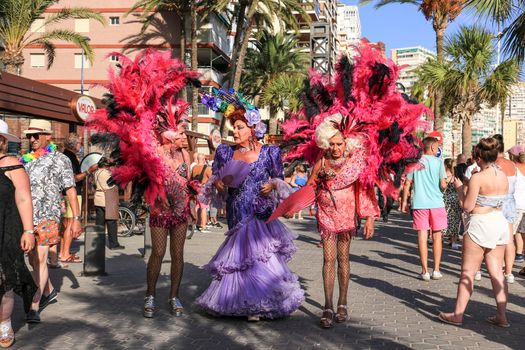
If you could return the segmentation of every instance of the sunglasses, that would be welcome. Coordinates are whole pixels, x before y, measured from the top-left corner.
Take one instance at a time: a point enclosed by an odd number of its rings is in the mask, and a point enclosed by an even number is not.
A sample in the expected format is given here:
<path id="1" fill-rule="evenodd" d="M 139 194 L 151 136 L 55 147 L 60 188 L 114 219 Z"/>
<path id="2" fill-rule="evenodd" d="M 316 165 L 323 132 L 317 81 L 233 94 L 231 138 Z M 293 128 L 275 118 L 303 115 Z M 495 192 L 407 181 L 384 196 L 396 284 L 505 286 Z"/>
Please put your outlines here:
<path id="1" fill-rule="evenodd" d="M 30 134 L 26 135 L 26 137 L 29 141 L 32 138 L 36 140 L 40 140 L 39 139 L 41 135 L 45 135 L 46 134 L 38 133 L 33 133 L 35 134 Z"/>

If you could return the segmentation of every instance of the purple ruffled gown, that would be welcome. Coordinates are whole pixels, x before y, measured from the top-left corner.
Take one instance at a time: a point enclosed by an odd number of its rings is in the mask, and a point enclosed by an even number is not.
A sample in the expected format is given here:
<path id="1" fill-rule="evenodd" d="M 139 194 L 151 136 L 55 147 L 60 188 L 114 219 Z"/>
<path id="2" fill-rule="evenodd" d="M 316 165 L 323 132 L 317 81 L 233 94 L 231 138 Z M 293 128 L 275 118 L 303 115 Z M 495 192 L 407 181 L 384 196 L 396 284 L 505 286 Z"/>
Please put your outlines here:
<path id="1" fill-rule="evenodd" d="M 268 224 L 264 223 L 270 216 L 276 205 L 275 200 L 259 194 L 261 186 L 271 178 L 283 178 L 283 170 L 280 152 L 278 147 L 263 145 L 257 161 L 251 164 L 251 171 L 243 183 L 239 188 L 230 188 L 227 202 L 228 228 L 227 237 L 214 256 L 205 268 L 213 277 L 211 284 L 197 300 L 198 304 L 210 313 L 231 316 L 259 316 L 265 318 L 277 318 L 289 315 L 300 306 L 304 298 L 304 293 L 299 284 L 296 275 L 286 266 L 296 249 L 293 243 L 294 236 L 290 230 L 277 220 Z M 213 165 L 214 175 L 233 157 L 233 148 L 223 144 L 218 147 Z"/>

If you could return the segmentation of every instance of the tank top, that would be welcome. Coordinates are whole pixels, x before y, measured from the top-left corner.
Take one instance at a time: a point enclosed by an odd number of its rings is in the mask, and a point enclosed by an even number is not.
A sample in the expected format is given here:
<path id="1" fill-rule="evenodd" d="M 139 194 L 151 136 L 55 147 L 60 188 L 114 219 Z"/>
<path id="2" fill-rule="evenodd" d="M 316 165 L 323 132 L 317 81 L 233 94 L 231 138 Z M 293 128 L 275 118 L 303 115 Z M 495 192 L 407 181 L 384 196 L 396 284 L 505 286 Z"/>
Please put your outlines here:
<path id="1" fill-rule="evenodd" d="M 514 196 L 516 203 L 516 209 L 519 210 L 525 210 L 525 177 L 518 168 L 517 172 L 515 184 L 514 189 Z M 510 187 L 510 183 L 509 181 L 509 185 Z"/>

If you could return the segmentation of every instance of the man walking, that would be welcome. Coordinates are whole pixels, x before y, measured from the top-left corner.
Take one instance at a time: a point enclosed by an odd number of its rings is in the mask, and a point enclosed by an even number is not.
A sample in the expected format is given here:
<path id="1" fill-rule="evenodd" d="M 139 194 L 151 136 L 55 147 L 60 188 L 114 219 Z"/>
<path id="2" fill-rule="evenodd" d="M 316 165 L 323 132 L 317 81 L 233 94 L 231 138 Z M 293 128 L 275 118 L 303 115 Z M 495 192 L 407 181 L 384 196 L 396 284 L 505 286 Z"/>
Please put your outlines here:
<path id="1" fill-rule="evenodd" d="M 33 268 L 33 276 L 38 289 L 33 299 L 33 303 L 26 319 L 28 323 L 36 323 L 40 322 L 39 312 L 57 298 L 57 294 L 50 281 L 47 262 L 50 247 L 56 245 L 59 241 L 59 225 L 61 214 L 62 191 L 65 190 L 73 215 L 71 229 L 71 233 L 74 239 L 81 234 L 80 212 L 75 185 L 75 180 L 70 160 L 63 154 L 57 151 L 56 146 L 51 141 L 51 123 L 46 120 L 31 120 L 28 130 L 23 131 L 29 141 L 32 152 L 24 155 L 21 159 L 29 176 L 33 206 L 35 233 L 37 241 L 37 246 L 29 255 L 29 261 Z"/>
<path id="2" fill-rule="evenodd" d="M 408 194 L 412 185 L 411 205 L 413 221 L 413 227 L 418 233 L 418 244 L 422 270 L 421 275 L 421 279 L 425 281 L 432 279 L 441 279 L 440 266 L 442 251 L 442 235 L 441 231 L 447 227 L 447 218 L 442 191 L 446 189 L 446 174 L 443 162 L 436 157 L 438 150 L 438 140 L 432 137 L 428 137 L 423 140 L 424 150 L 424 154 L 420 161 L 422 168 L 409 174 L 405 183 L 401 208 L 403 212 L 407 212 L 407 206 Z M 433 240 L 434 271 L 431 276 L 428 270 L 428 244 L 427 242 L 429 229 L 431 231 Z"/>

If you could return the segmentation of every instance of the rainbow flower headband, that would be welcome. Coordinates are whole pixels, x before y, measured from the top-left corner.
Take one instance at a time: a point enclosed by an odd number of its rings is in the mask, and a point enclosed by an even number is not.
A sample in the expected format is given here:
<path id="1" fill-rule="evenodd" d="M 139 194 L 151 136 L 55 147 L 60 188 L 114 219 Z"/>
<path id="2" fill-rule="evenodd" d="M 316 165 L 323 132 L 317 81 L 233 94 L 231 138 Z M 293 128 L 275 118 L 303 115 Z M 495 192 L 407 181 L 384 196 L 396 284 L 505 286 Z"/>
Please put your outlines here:
<path id="1" fill-rule="evenodd" d="M 255 136 L 259 139 L 263 138 L 266 131 L 266 124 L 261 121 L 261 117 L 258 109 L 247 101 L 241 93 L 237 92 L 231 87 L 227 92 L 223 89 L 212 88 L 212 95 L 204 94 L 201 95 L 201 102 L 209 108 L 216 112 L 220 112 L 224 114 L 225 117 L 229 117 L 235 110 L 241 109 L 245 110 L 245 118 L 249 127 L 255 127 Z"/>
<path id="2" fill-rule="evenodd" d="M 45 155 L 56 151 L 57 147 L 54 143 L 50 143 L 49 145 L 44 148 L 41 148 L 36 151 L 31 152 L 25 154 L 19 159 L 20 163 L 25 164 L 29 163 Z"/>

